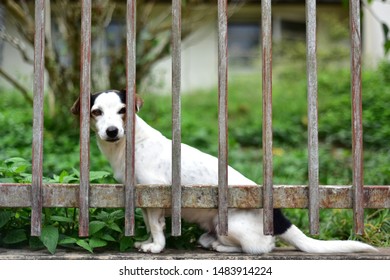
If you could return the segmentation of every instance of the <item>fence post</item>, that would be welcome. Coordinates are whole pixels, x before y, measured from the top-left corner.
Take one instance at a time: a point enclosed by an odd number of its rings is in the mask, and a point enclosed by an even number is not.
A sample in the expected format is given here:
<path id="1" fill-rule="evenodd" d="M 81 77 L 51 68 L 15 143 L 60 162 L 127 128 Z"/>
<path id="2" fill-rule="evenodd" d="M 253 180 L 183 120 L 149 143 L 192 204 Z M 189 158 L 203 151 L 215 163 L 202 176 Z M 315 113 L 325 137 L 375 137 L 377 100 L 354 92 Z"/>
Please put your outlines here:
<path id="1" fill-rule="evenodd" d="M 126 166 L 125 187 L 125 236 L 133 236 L 135 231 L 134 229 L 135 215 L 135 168 L 134 164 L 135 154 L 135 106 L 136 80 L 136 0 L 127 0 L 127 15 L 126 19 L 127 33 L 127 49 L 126 74 L 127 88 L 126 95 L 127 93 L 126 104 L 126 151 L 125 162 Z"/>
<path id="2" fill-rule="evenodd" d="M 80 102 L 80 178 L 79 201 L 79 236 L 88 236 L 89 232 L 89 179 L 90 157 L 90 98 L 91 90 L 90 86 L 91 74 L 91 0 L 82 0 L 81 33 L 81 59 Z"/>
<path id="3" fill-rule="evenodd" d="M 353 175 L 354 199 L 353 209 L 355 225 L 355 232 L 361 235 L 364 231 L 364 210 L 363 201 L 364 197 L 363 190 L 363 137 L 362 114 L 362 99 L 361 76 L 361 43 L 360 20 L 360 0 L 350 0 L 350 27 L 351 49 L 351 83 L 352 105 L 352 135 Z"/>
<path id="4" fill-rule="evenodd" d="M 228 229 L 228 202 L 227 198 L 228 188 L 228 135 L 227 123 L 228 119 L 227 108 L 227 97 L 228 93 L 227 84 L 228 71 L 227 40 L 227 0 L 218 0 L 218 80 L 218 116 L 219 138 L 218 161 L 218 203 L 219 225 L 219 229 L 218 233 L 221 235 L 227 235 Z"/>
<path id="5" fill-rule="evenodd" d="M 263 194 L 264 228 L 264 234 L 269 235 L 273 235 L 273 166 L 272 143 L 273 139 L 272 132 L 272 32 L 271 9 L 271 0 L 261 0 L 262 22 L 262 84 L 263 106 L 263 181 Z"/>
<path id="6" fill-rule="evenodd" d="M 319 234 L 319 173 L 318 138 L 318 111 L 317 98 L 318 94 L 317 79 L 317 61 L 316 54 L 317 50 L 316 27 L 316 0 L 306 0 L 306 23 L 307 36 L 306 40 L 307 58 L 307 79 L 308 101 L 308 158 L 309 204 L 309 212 L 310 234 Z"/>
<path id="7" fill-rule="evenodd" d="M 181 233 L 181 101 L 180 97 L 181 85 L 181 0 L 172 0 L 172 236 L 179 236 Z"/>
<path id="8" fill-rule="evenodd" d="M 44 63 L 45 37 L 44 33 L 45 23 L 45 0 L 35 0 L 35 24 L 34 47 L 34 85 L 33 89 L 34 93 L 33 112 L 34 116 L 33 121 L 33 132 L 32 155 L 32 182 L 31 199 L 32 203 L 31 212 L 31 236 L 40 236 L 41 232 L 42 202 L 42 187 L 43 165 L 43 144 L 44 110 L 43 106 L 44 92 Z"/>

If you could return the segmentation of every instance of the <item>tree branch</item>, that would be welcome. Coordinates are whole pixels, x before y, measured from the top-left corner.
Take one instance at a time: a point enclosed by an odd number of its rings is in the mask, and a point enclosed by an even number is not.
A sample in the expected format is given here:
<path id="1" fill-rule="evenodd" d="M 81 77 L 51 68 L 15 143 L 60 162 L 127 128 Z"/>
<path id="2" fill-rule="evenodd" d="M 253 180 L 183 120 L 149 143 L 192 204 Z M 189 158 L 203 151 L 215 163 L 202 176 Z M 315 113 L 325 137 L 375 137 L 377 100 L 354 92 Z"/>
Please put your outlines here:
<path id="1" fill-rule="evenodd" d="M 31 64 L 33 64 L 33 59 L 29 57 L 26 47 L 22 41 L 10 35 L 3 30 L 0 30 L 0 38 L 12 45 L 15 49 L 19 50 L 22 56 L 25 61 Z"/>
<path id="2" fill-rule="evenodd" d="M 28 90 L 23 86 L 14 78 L 12 77 L 1 68 L 0 69 L 0 76 L 4 77 L 10 84 L 19 91 L 21 92 L 21 93 L 28 102 L 28 103 L 32 105 L 33 104 L 33 100 L 31 96 L 29 94 Z"/>

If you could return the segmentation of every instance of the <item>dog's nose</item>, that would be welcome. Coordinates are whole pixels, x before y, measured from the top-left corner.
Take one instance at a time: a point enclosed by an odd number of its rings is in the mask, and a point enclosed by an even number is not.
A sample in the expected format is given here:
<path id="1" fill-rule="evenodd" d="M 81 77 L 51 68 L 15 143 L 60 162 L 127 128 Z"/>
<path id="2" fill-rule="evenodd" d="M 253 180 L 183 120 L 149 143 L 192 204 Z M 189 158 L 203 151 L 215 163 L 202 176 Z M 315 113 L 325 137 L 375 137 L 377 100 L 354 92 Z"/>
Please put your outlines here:
<path id="1" fill-rule="evenodd" d="M 117 137 L 118 133 L 118 128 L 114 126 L 111 126 L 106 129 L 106 133 L 108 137 L 113 138 Z"/>

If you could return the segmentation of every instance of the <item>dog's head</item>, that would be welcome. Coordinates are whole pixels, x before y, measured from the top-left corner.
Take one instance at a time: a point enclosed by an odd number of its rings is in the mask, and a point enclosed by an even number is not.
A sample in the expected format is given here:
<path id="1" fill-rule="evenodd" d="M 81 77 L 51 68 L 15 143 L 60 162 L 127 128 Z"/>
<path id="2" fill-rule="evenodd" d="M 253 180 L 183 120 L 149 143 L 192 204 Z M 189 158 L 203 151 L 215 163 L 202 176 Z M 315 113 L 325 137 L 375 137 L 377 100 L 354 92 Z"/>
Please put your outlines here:
<path id="1" fill-rule="evenodd" d="M 97 134 L 100 139 L 109 142 L 115 142 L 123 138 L 125 129 L 126 101 L 126 90 L 117 91 L 119 90 L 109 90 L 107 91 L 98 92 L 91 95 L 90 106 L 91 127 Z M 71 112 L 76 115 L 80 115 L 80 100 L 78 97 L 71 109 Z M 136 94 L 135 101 L 135 108 L 137 113 L 143 105 L 143 100 Z"/>

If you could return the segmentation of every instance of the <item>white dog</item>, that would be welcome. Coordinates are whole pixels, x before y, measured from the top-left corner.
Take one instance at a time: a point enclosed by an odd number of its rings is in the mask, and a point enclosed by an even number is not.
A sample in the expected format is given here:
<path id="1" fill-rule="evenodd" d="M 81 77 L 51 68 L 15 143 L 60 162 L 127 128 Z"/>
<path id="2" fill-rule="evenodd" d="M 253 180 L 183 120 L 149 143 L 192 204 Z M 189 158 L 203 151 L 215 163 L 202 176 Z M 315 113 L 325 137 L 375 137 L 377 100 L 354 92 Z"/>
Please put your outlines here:
<path id="1" fill-rule="evenodd" d="M 274 237 L 263 235 L 263 209 L 229 209 L 228 216 L 228 236 L 218 235 L 218 209 L 190 209 L 182 208 L 182 218 L 187 221 L 196 223 L 207 232 L 198 239 L 201 246 L 221 252 L 243 252 L 253 254 L 261 254 L 271 252 L 275 245 Z M 91 127 L 96 132 L 98 145 L 112 166 L 116 180 L 125 183 L 125 153 L 124 124 L 126 91 L 109 90 L 91 95 Z M 150 126 L 136 115 L 135 126 L 135 175 L 137 184 L 171 184 L 171 141 Z M 285 218 L 279 209 L 274 209 L 274 233 L 288 243 L 305 252 L 320 253 L 352 252 L 375 251 L 375 248 L 357 241 L 322 241 L 310 238 Z M 182 177 L 181 181 L 183 185 L 203 184 L 212 185 L 218 185 L 218 159 L 182 143 L 181 150 L 182 157 L 181 166 Z M 152 236 L 146 241 L 134 244 L 140 251 L 158 253 L 164 249 L 165 243 L 164 229 L 166 209 L 143 209 L 145 223 Z M 257 185 L 229 166 L 228 173 L 228 182 L 232 185 Z M 74 114 L 79 114 L 79 100 L 77 100 L 71 109 Z M 136 96 L 136 111 L 141 108 L 143 100 Z"/>

